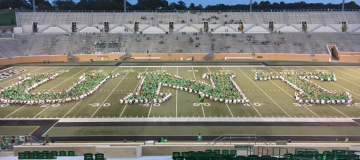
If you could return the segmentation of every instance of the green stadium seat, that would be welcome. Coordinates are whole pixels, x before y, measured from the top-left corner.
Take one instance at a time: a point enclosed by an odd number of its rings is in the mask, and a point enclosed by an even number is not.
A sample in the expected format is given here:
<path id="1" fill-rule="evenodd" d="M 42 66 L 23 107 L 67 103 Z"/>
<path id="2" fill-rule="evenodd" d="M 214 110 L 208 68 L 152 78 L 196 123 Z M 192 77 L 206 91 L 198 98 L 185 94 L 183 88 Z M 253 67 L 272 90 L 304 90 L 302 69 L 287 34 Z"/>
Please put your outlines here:
<path id="1" fill-rule="evenodd" d="M 182 152 L 181 155 L 182 156 L 185 158 L 189 156 L 189 153 L 187 152 Z"/>
<path id="2" fill-rule="evenodd" d="M 237 151 L 235 150 L 230 150 L 230 154 L 235 155 L 237 155 Z"/>
<path id="3" fill-rule="evenodd" d="M 205 150 L 206 153 L 209 153 L 213 151 L 210 149 Z"/>
<path id="4" fill-rule="evenodd" d="M 67 156 L 66 151 L 59 151 L 59 156 Z"/>
<path id="5" fill-rule="evenodd" d="M 175 159 L 175 157 L 181 156 L 180 153 L 181 152 L 173 152 L 172 157 L 172 159 Z"/>
<path id="6" fill-rule="evenodd" d="M 45 156 L 43 152 L 39 152 L 41 153 L 38 153 L 36 158 L 39 159 L 45 159 Z"/>
<path id="7" fill-rule="evenodd" d="M 226 156 L 227 155 L 229 154 L 229 150 L 222 150 L 222 155 Z"/>
<path id="8" fill-rule="evenodd" d="M 93 154 L 91 153 L 87 153 L 85 154 L 84 155 L 84 160 L 95 160 L 93 158 Z"/>
<path id="9" fill-rule="evenodd" d="M 221 154 L 220 150 L 214 150 L 215 154 Z"/>
<path id="10" fill-rule="evenodd" d="M 46 158 L 47 159 L 55 159 L 55 156 L 50 152 L 48 152 L 45 154 Z"/>
<path id="11" fill-rule="evenodd" d="M 58 152 L 56 151 L 52 151 L 50 152 L 54 155 L 53 156 L 57 157 L 58 156 Z"/>
<path id="12" fill-rule="evenodd" d="M 18 155 L 18 159 L 27 159 L 25 152 L 19 152 Z"/>
<path id="13" fill-rule="evenodd" d="M 76 156 L 75 151 L 68 151 L 68 156 Z"/>
<path id="14" fill-rule="evenodd" d="M 95 160 L 105 160 L 104 154 L 102 153 L 99 153 L 95 154 Z"/>
<path id="15" fill-rule="evenodd" d="M 184 157 L 182 156 L 177 156 L 172 159 L 174 160 L 184 160 Z"/>

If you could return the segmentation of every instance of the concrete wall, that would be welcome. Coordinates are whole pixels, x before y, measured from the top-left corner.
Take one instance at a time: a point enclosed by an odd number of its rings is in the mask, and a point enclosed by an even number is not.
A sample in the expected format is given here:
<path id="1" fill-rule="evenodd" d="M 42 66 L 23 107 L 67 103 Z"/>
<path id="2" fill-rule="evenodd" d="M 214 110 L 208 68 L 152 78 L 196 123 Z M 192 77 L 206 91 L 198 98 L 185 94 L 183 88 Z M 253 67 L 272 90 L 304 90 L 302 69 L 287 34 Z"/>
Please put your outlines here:
<path id="1" fill-rule="evenodd" d="M 9 59 L 5 58 L 0 59 L 0 65 L 7 65 L 19 63 L 28 63 L 37 62 L 41 62 L 49 60 L 51 62 L 64 62 L 68 61 L 68 60 L 67 56 L 63 55 L 58 55 L 54 56 L 35 56 L 17 57 L 13 57 L 12 60 L 7 60 Z"/>
<path id="2" fill-rule="evenodd" d="M 336 46 L 337 45 L 328 45 L 329 50 L 330 48 L 334 50 L 333 51 L 334 56 L 338 58 L 340 62 L 360 62 L 360 52 L 343 52 L 338 50 Z"/>
<path id="3" fill-rule="evenodd" d="M 119 60 L 121 56 L 125 55 L 123 54 L 105 54 L 101 55 L 89 54 L 75 54 L 74 56 L 78 58 L 80 62 L 81 61 L 90 61 L 91 58 L 94 61 L 100 61 L 105 60 L 103 61 L 107 60 L 105 61 L 114 60 Z"/>
<path id="4" fill-rule="evenodd" d="M 308 54 L 289 54 L 271 53 L 256 53 L 254 59 L 259 60 L 283 60 L 288 61 L 286 60 L 295 61 L 329 61 L 329 58 L 331 58 L 331 55 L 317 55 L 313 56 L 313 57 Z"/>

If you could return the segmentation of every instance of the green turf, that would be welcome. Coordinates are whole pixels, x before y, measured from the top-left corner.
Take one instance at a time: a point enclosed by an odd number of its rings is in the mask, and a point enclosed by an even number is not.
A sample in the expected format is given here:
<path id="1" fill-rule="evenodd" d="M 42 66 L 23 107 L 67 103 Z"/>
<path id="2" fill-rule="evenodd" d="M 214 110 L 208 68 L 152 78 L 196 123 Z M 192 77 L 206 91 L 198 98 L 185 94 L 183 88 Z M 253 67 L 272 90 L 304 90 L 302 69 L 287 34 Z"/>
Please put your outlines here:
<path id="1" fill-rule="evenodd" d="M 0 126 L 0 135 L 27 135 L 29 134 L 37 128 L 37 126 Z"/>
<path id="2" fill-rule="evenodd" d="M 360 127 L 353 126 L 349 127 L 348 126 L 344 127 L 310 126 L 240 126 L 236 127 L 232 126 L 119 126 L 97 127 L 91 126 L 93 127 L 54 127 L 51 131 L 47 133 L 51 136 L 70 136 L 93 135 L 159 135 L 167 136 L 174 135 L 196 135 L 200 132 L 202 135 L 213 136 L 228 134 L 246 134 L 269 135 L 296 135 L 300 136 L 311 135 L 351 135 L 356 136 L 360 131 Z"/>
<path id="3" fill-rule="evenodd" d="M 99 70 L 101 72 L 111 72 L 124 74 L 117 78 L 109 80 L 100 87 L 98 91 L 89 97 L 81 101 L 60 104 L 36 106 L 4 105 L 0 105 L 0 117 L 15 118 L 27 117 L 32 118 L 44 118 L 93 117 L 170 117 L 283 117 L 319 117 L 323 118 L 336 117 L 360 117 L 360 67 L 260 67 L 256 66 L 252 67 L 132 67 L 74 67 L 70 66 L 38 67 L 17 66 L 13 69 L 26 69 L 27 71 L 15 76 L 0 81 L 0 86 L 3 87 L 14 83 L 14 81 L 20 75 L 31 73 L 61 73 L 59 77 L 36 88 L 31 92 L 58 91 L 67 89 L 72 85 L 79 80 L 79 76 L 85 72 L 91 73 Z M 186 92 L 172 89 L 173 88 L 162 87 L 161 92 L 169 92 L 173 95 L 170 100 L 160 105 L 147 105 L 135 104 L 131 105 L 119 104 L 119 99 L 128 94 L 133 92 L 139 81 L 137 78 L 138 72 L 155 72 L 161 70 L 174 74 L 178 74 L 183 77 L 191 79 L 202 80 L 202 74 L 208 72 L 228 72 L 235 73 L 237 76 L 234 80 L 243 91 L 251 102 L 250 104 L 227 104 L 215 102 L 206 99 L 203 106 L 198 105 L 199 99 L 196 94 Z M 355 104 L 349 106 L 345 105 L 312 105 L 304 106 L 297 104 L 293 97 L 295 90 L 280 80 L 262 81 L 254 81 L 253 78 L 255 71 L 283 71 L 285 70 L 291 70 L 299 72 L 322 70 L 333 72 L 338 76 L 338 82 L 326 82 L 314 81 L 329 90 L 345 90 L 350 92 L 354 98 Z M 210 83 L 208 79 L 203 80 Z"/>

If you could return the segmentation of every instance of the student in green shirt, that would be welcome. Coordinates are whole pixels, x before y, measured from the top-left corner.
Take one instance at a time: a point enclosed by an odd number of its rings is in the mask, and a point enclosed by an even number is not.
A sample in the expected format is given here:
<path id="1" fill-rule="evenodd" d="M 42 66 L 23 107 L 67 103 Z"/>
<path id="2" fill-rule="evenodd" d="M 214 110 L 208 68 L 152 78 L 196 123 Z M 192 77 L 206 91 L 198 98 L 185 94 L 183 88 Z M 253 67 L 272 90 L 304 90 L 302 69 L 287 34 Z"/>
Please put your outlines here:
<path id="1" fill-rule="evenodd" d="M 50 143 L 50 137 L 47 135 L 45 139 L 46 143 Z"/>
<path id="2" fill-rule="evenodd" d="M 198 142 L 201 142 L 202 140 L 202 136 L 200 132 L 199 135 L 197 137 Z"/>

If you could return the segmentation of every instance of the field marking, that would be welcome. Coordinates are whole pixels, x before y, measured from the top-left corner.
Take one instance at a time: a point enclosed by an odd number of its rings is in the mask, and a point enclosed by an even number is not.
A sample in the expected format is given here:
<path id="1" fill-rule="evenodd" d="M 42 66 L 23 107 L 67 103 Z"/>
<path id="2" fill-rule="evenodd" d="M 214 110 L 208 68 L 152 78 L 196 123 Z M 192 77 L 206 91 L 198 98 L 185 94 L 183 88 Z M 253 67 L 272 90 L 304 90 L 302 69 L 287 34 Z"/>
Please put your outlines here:
<path id="1" fill-rule="evenodd" d="M 92 115 L 91 118 L 93 118 L 93 117 L 103 105 L 106 101 L 116 89 L 119 85 L 131 71 L 132 67 L 129 72 L 124 76 L 122 80 L 118 82 L 118 83 L 110 93 L 100 105 Z M 113 72 L 117 69 L 119 68 L 117 67 L 111 72 Z"/>
<path id="2" fill-rule="evenodd" d="M 10 114 L 5 117 L 6 118 L 10 116 L 15 113 L 27 105 L 24 105 L 14 111 L 10 113 Z M 46 73 L 51 71 L 59 67 L 56 67 L 50 70 L 45 72 Z M 34 70 L 32 71 L 31 72 L 36 71 Z M 39 67 L 39 69 L 40 69 L 40 68 Z M 29 72 L 29 73 L 30 73 L 30 72 Z"/>
<path id="3" fill-rule="evenodd" d="M 38 70 L 42 68 L 45 68 L 43 67 L 39 67 L 39 68 L 29 72 L 28 73 L 26 72 L 21 73 L 21 75 L 14 76 L 14 77 L 9 79 L 6 81 L 0 83 L 0 85 L 9 81 L 17 78 L 17 76 L 21 76 L 25 74 L 25 75 L 29 73 L 31 73 Z M 57 68 L 56 66 L 55 68 Z M 49 66 L 49 68 L 50 68 L 50 67 Z"/>
<path id="4" fill-rule="evenodd" d="M 19 110 L 26 106 L 27 105 L 24 105 L 22 106 L 9 114 L 10 115 L 8 115 L 3 118 L 7 118 Z"/>
<path id="5" fill-rule="evenodd" d="M 194 71 L 194 68 L 192 66 L 193 77 L 194 75 L 195 81 L 196 79 Z"/>
<path id="6" fill-rule="evenodd" d="M 360 70 L 356 69 L 353 69 L 350 67 L 341 66 L 347 69 L 349 69 L 355 71 L 360 72 Z"/>
<path id="7" fill-rule="evenodd" d="M 346 90 L 347 91 L 351 92 L 360 97 L 360 94 L 355 93 L 357 92 L 351 91 L 351 90 L 344 87 L 334 82 L 329 82 L 332 84 L 334 84 Z M 354 84 L 358 86 L 360 86 L 360 85 L 358 85 L 350 81 L 349 81 L 337 76 L 337 77 L 341 79 L 349 82 Z M 308 71 L 306 70 L 299 67 L 301 69 L 305 71 Z M 315 67 L 314 67 L 316 69 L 320 69 Z"/>
<path id="8" fill-rule="evenodd" d="M 249 101 L 250 104 L 258 114 L 261 118 L 262 116 L 260 113 L 255 107 L 252 103 L 253 102 Z M 224 70 L 225 70 L 223 66 L 222 68 Z"/>
<path id="9" fill-rule="evenodd" d="M 56 124 L 60 121 L 58 121 L 45 132 L 44 133 L 42 136 L 43 138 Z"/>
<path id="10" fill-rule="evenodd" d="M 86 68 L 85 68 L 82 70 L 81 70 L 75 74 L 63 81 L 50 89 L 48 90 L 51 91 L 52 90 L 63 83 L 69 80 L 70 79 L 84 70 L 88 68 L 87 66 Z M 71 68 L 67 70 L 70 70 L 74 67 Z"/>
<path id="11" fill-rule="evenodd" d="M 151 104 L 150 107 L 148 114 L 148 117 L 150 117 L 150 115 L 153 104 Z"/>
<path id="12" fill-rule="evenodd" d="M 63 118 L 73 110 L 78 104 L 84 100 L 83 98 L 82 100 L 81 100 L 70 109 L 62 118 Z"/>
<path id="13" fill-rule="evenodd" d="M 119 117 L 120 119 L 121 117 L 122 116 L 124 112 L 127 107 L 128 104 L 126 104 Z M 140 83 L 140 80 L 136 85 L 132 93 L 134 93 L 137 87 Z M 143 72 L 146 72 L 149 67 L 146 67 L 145 71 Z M 133 67 L 130 69 L 131 70 Z"/>
<path id="14" fill-rule="evenodd" d="M 37 126 L 33 131 L 28 134 L 28 135 L 32 135 L 39 127 L 40 129 L 40 126 Z"/>
<path id="15" fill-rule="evenodd" d="M 332 106 L 328 104 L 328 106 L 329 106 L 341 114 L 348 118 L 350 118 L 350 117 L 340 111 Z"/>
<path id="16" fill-rule="evenodd" d="M 328 67 L 328 68 L 333 69 L 337 71 L 348 75 L 356 78 L 357 79 L 358 79 L 360 78 L 351 74 L 349 74 L 340 70 L 336 69 L 332 67 Z"/>
<path id="17" fill-rule="evenodd" d="M 349 118 L 348 116 L 337 109 L 330 105 L 329 106 L 341 114 Z M 334 84 L 342 88 L 347 89 L 333 82 L 330 84 Z M 297 67 L 305 71 L 309 71 L 307 70 L 306 70 L 300 67 Z M 318 70 L 319 70 L 319 68 L 313 67 L 314 68 Z M 351 91 L 350 90 L 350 92 L 351 92 Z M 355 94 L 356 94 L 356 93 L 355 92 Z"/>
<path id="18" fill-rule="evenodd" d="M 248 79 L 262 91 L 272 102 L 276 105 L 289 117 L 291 117 L 284 109 L 271 98 L 265 91 L 256 84 L 253 80 L 248 77 L 248 75 L 246 75 L 238 66 L 237 69 L 241 71 Z"/>
<path id="19" fill-rule="evenodd" d="M 291 97 L 292 98 L 294 97 L 292 96 L 282 88 L 279 86 L 274 82 L 272 81 L 274 80 L 270 80 L 271 82 L 279 88 L 285 93 Z M 316 114 L 316 113 L 311 110 L 306 106 L 302 104 L 300 105 L 304 107 L 305 107 L 305 108 L 315 115 L 319 118 L 320 118 L 320 116 Z M 267 68 L 269 69 L 273 71 L 274 72 L 278 72 L 268 67 Z M 285 67 L 282 68 L 287 69 Z"/>
<path id="20" fill-rule="evenodd" d="M 148 114 L 148 117 L 150 117 L 151 112 L 153 104 L 151 104 L 150 107 Z M 161 67 L 160 73 L 162 73 L 163 69 L 163 67 Z"/>
<path id="21" fill-rule="evenodd" d="M 178 117 L 178 91 L 176 88 L 176 117 Z M 177 74 L 175 75 L 178 75 L 178 67 L 176 67 L 177 69 Z"/>
<path id="22" fill-rule="evenodd" d="M 50 91 L 61 84 L 67 81 L 81 72 L 88 68 L 87 66 L 85 69 L 84 67 L 84 69 L 80 71 L 68 78 L 57 85 L 53 87 L 48 91 Z M 51 107 L 49 106 L 48 106 L 45 108 L 33 117 L 34 118 L 38 116 L 49 108 Z"/>

